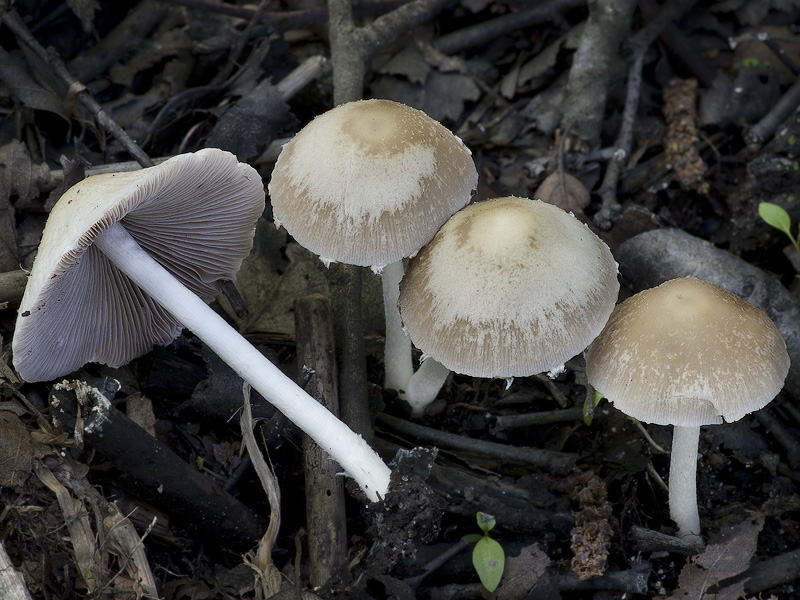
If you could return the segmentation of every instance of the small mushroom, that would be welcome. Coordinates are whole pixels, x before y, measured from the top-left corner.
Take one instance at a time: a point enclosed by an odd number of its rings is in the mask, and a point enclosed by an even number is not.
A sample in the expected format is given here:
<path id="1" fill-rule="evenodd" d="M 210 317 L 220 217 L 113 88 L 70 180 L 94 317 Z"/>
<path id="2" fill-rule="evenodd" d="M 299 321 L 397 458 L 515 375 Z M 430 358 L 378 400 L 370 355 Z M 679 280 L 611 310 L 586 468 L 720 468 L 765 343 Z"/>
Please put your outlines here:
<path id="1" fill-rule="evenodd" d="M 47 381 L 71 372 L 89 361 L 119 366 L 150 350 L 153 345 L 170 343 L 185 325 L 249 383 L 332 456 L 373 501 L 386 494 L 390 471 L 366 442 L 288 378 L 205 303 L 217 295 L 217 280 L 233 278 L 252 245 L 255 222 L 264 210 L 264 192 L 261 178 L 252 167 L 238 162 L 232 154 L 213 148 L 172 158 L 158 166 L 133 172 L 99 175 L 85 179 L 65 192 L 50 213 L 28 285 L 22 300 L 13 341 L 14 365 L 25 381 Z"/>
<path id="2" fill-rule="evenodd" d="M 607 246 L 589 228 L 561 209 L 541 201 L 507 197 L 472 204 L 455 214 L 410 262 L 400 287 L 399 305 L 403 326 L 416 346 L 452 371 L 479 377 L 512 378 L 560 369 L 568 359 L 583 351 L 602 329 L 615 304 L 619 288 L 617 266 Z M 411 408 L 419 414 L 431 397 Z"/>
<path id="3" fill-rule="evenodd" d="M 701 426 L 735 421 L 769 403 L 782 388 L 790 363 L 783 338 L 765 313 L 737 296 L 705 281 L 692 278 L 672 280 L 632 296 L 615 309 L 603 331 L 586 351 L 586 372 L 589 383 L 602 393 L 622 412 L 641 421 L 664 425 L 674 425 L 669 482 L 669 503 L 671 517 L 678 526 L 678 536 L 694 543 L 702 543 L 696 488 L 697 451 Z"/>
<path id="4" fill-rule="evenodd" d="M 403 273 L 402 259 L 418 251 L 450 216 L 469 202 L 477 186 L 477 172 L 468 149 L 458 137 L 421 111 L 389 100 L 364 100 L 341 105 L 319 116 L 301 130 L 282 150 L 272 175 L 269 190 L 276 225 L 283 225 L 298 243 L 317 254 L 328 264 L 332 261 L 371 267 L 382 275 L 386 321 L 386 342 L 385 347 L 386 387 L 405 391 L 412 377 L 411 345 L 401 328 L 397 311 L 398 285 Z"/>

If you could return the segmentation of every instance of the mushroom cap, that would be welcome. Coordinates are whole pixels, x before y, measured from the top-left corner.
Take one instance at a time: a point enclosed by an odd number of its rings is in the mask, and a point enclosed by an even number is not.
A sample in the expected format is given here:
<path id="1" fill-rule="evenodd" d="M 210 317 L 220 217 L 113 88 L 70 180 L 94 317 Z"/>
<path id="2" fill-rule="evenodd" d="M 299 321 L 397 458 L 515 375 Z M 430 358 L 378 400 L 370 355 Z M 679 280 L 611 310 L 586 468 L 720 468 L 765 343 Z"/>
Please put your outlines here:
<path id="1" fill-rule="evenodd" d="M 20 307 L 13 342 L 14 366 L 26 382 L 53 380 L 92 361 L 119 367 L 151 349 L 154 344 L 167 344 L 181 332 L 181 324 L 141 290 L 92 245 L 96 234 L 119 221 L 140 246 L 194 293 L 207 301 L 218 295 L 217 280 L 233 279 L 252 246 L 255 222 L 264 210 L 264 190 L 261 178 L 251 166 L 239 163 L 234 155 L 217 149 L 206 149 L 195 153 L 176 156 L 157 166 L 131 172 L 104 174 L 87 178 L 66 191 L 53 208 L 43 232 L 41 242 Z"/>
<path id="2" fill-rule="evenodd" d="M 410 262 L 400 288 L 399 308 L 405 331 L 420 349 L 454 372 L 483 377 L 514 377 L 554 370 L 583 350 L 602 329 L 615 305 L 618 293 L 617 266 L 608 248 L 588 227 L 563 210 L 541 201 L 507 197 L 472 204 L 455 214 Z"/>
<path id="3" fill-rule="evenodd" d="M 615 309 L 603 331 L 586 351 L 586 371 L 589 382 L 623 412 L 641 421 L 690 427 L 737 420 L 769 403 L 782 388 L 790 362 L 784 341 L 775 325 L 764 312 L 737 296 L 710 283 L 694 278 L 673 279 L 632 296 Z"/>
<path id="4" fill-rule="evenodd" d="M 326 260 L 379 268 L 411 255 L 431 239 L 438 229 L 451 215 L 469 202 L 477 184 L 477 172 L 469 150 L 457 136 L 421 111 L 388 100 L 362 100 L 341 105 L 317 117 L 284 146 L 275 166 L 269 186 L 269 191 L 276 225 L 283 225 L 296 241 Z"/>

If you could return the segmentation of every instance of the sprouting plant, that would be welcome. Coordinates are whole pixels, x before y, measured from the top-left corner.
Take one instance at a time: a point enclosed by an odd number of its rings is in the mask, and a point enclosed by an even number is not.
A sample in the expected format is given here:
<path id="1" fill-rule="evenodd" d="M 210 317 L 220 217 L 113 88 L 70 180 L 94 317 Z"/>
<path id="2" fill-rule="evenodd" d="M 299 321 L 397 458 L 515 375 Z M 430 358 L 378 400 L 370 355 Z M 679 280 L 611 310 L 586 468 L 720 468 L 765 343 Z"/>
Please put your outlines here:
<path id="1" fill-rule="evenodd" d="M 796 235 L 792 233 L 792 227 L 791 218 L 786 210 L 780 206 L 773 203 L 765 202 L 760 202 L 758 208 L 759 216 L 769 225 L 785 233 L 794 247 L 797 253 L 798 263 L 800 263 L 800 226 Z"/>
<path id="2" fill-rule="evenodd" d="M 595 390 L 592 398 L 587 397 L 584 403 L 583 410 L 583 421 L 587 426 L 591 426 L 595 409 L 604 397 L 603 394 Z"/>
<path id="3" fill-rule="evenodd" d="M 479 511 L 476 516 L 478 526 L 484 534 L 469 534 L 462 537 L 463 542 L 475 543 L 472 558 L 474 566 L 483 586 L 492 593 L 498 586 L 504 570 L 505 556 L 502 546 L 495 540 L 489 537 L 489 532 L 496 524 L 495 517 Z"/>

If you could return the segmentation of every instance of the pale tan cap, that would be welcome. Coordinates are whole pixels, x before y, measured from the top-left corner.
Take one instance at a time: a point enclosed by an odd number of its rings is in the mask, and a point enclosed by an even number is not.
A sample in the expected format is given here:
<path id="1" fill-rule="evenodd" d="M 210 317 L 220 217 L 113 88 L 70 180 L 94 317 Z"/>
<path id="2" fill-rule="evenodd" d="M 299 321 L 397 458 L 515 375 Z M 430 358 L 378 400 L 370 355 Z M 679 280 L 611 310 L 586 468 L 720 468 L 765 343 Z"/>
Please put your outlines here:
<path id="1" fill-rule="evenodd" d="M 421 111 L 388 100 L 364 100 L 341 105 L 317 117 L 297 134 L 283 149 L 274 168 L 269 189 L 276 224 L 283 225 L 296 241 L 325 260 L 380 268 L 412 254 L 431 239 L 438 229 L 451 215 L 469 202 L 477 185 L 477 172 L 469 150 L 453 133 Z"/>
<path id="2" fill-rule="evenodd" d="M 508 197 L 473 204 L 456 213 L 410 262 L 401 286 L 399 305 L 404 328 L 416 346 L 454 372 L 483 377 L 527 376 L 556 369 L 587 346 L 602 329 L 614 307 L 618 296 L 617 266 L 607 246 L 581 222 L 558 207 L 536 200 Z"/>
<path id="3" fill-rule="evenodd" d="M 605 329 L 586 351 L 586 368 L 589 382 L 625 414 L 645 422 L 689 427 L 735 421 L 769 403 L 782 388 L 790 363 L 784 340 L 774 324 L 765 313 L 737 296 L 710 283 L 692 278 L 671 280 L 656 287 L 639 293 L 620 304 L 613 312 Z"/>
<path id="4" fill-rule="evenodd" d="M 177 156 L 155 167 L 129 172 L 97 175 L 80 182 L 63 194 L 50 213 L 19 311 L 13 342 L 14 365 L 25 381 L 49 381 L 93 361 L 117 367 L 150 350 L 154 344 L 167 344 L 179 334 L 182 325 L 126 277 L 92 244 L 98 232 L 119 221 L 142 248 L 198 296 L 208 301 L 218 294 L 217 280 L 232 280 L 252 247 L 255 222 L 264 210 L 263 180 L 251 166 L 239 162 L 233 154 L 216 149 L 208 149 Z"/>

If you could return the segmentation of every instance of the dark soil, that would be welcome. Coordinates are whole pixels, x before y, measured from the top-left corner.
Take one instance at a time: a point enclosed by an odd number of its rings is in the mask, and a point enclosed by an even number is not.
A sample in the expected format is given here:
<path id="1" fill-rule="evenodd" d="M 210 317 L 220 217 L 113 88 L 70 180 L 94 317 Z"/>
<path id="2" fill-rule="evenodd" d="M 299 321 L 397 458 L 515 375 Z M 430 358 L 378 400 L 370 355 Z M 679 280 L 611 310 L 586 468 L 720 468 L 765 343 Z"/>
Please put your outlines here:
<path id="1" fill-rule="evenodd" d="M 697 492 L 706 546 L 696 548 L 676 538 L 666 501 L 671 427 L 636 423 L 603 400 L 586 416 L 592 397 L 579 355 L 560 376 L 518 378 L 511 383 L 452 375 L 424 417 L 413 419 L 394 391 L 381 389 L 383 318 L 379 279 L 363 271 L 363 320 L 371 430 L 361 431 L 395 471 L 385 502 L 369 504 L 351 480 L 345 485 L 344 511 L 326 523 L 344 539 L 340 547 L 315 533 L 308 539 L 302 434 L 254 393 L 255 435 L 280 488 L 280 506 L 271 507 L 250 457 L 241 449 L 242 382 L 189 332 L 119 369 L 91 364 L 57 382 L 25 384 L 13 372 L 10 343 L 24 282 L 18 268 L 30 269 L 47 214 L 63 191 L 104 165 L 112 171 L 137 168 L 123 142 L 82 98 L 89 95 L 152 160 L 211 146 L 228 149 L 268 178 L 282 143 L 333 103 L 333 77 L 329 55 L 327 7 L 315 0 L 257 4 L 203 0 L 84 1 L 26 0 L 0 5 L 0 300 L 4 351 L 0 374 L 0 544 L 34 599 L 148 598 L 148 578 L 165 600 L 280 597 L 435 599 L 800 598 L 800 367 L 792 366 L 784 389 L 768 407 L 737 422 L 702 428 Z M 539 17 L 523 22 L 529 3 L 461 0 L 389 43 L 384 41 L 368 65 L 363 96 L 394 99 L 420 108 L 456 132 L 471 149 L 480 177 L 479 200 L 508 195 L 547 198 L 585 220 L 611 249 L 620 265 L 623 298 L 673 277 L 695 275 L 727 288 L 764 309 L 780 328 L 792 359 L 799 365 L 798 255 L 787 237 L 758 218 L 758 203 L 774 202 L 800 223 L 800 124 L 796 75 L 800 66 L 799 6 L 793 1 L 753 0 L 696 4 L 665 0 L 679 11 L 645 50 L 635 110 L 624 113 L 637 34 L 654 21 L 660 5 L 644 0 L 625 18 L 600 19 L 603 2 L 548 1 Z M 272 225 L 269 204 L 232 293 L 222 294 L 213 306 L 293 378 L 297 378 L 294 301 L 314 293 L 329 294 L 330 276 L 315 257 Z M 497 525 L 488 533 L 506 552 L 503 579 L 493 594 L 481 585 L 471 555 L 478 512 L 493 516 Z M 594 69 L 584 91 L 566 87 L 589 16 L 607 39 L 620 39 Z M 396 8 L 397 2 L 359 2 L 354 5 L 360 23 Z M 632 126 L 632 141 L 621 163 L 612 158 L 626 123 Z M 271 551 L 257 548 L 278 511 L 281 524 Z M 280 85 L 302 63 L 311 74 L 290 92 Z M 549 174 L 574 176 L 566 190 L 539 187 Z M 604 95 L 596 129 L 579 118 L 596 110 L 583 101 Z M 318 582 L 318 548 L 328 549 L 331 577 Z M 509 17 L 512 25 L 488 32 L 488 25 Z M 0 597 L 23 598 L 1 587 Z M 31 43 L 50 49 L 39 57 Z"/>

